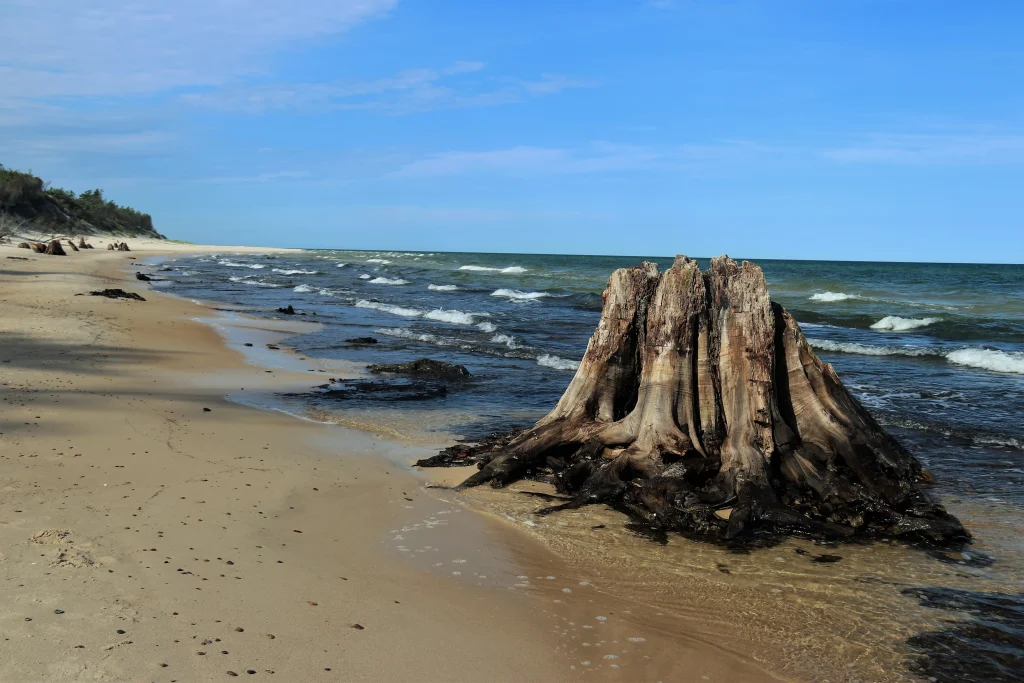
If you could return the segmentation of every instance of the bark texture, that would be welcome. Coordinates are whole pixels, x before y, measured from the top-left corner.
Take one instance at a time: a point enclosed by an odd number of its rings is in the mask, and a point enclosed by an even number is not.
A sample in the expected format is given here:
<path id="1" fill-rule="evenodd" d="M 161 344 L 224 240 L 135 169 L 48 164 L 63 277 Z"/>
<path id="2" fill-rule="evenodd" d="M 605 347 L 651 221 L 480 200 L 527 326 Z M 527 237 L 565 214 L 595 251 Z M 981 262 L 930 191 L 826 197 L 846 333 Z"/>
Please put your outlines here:
<path id="1" fill-rule="evenodd" d="M 791 314 L 770 299 L 761 268 L 718 256 L 704 273 L 692 259 L 680 255 L 664 274 L 652 263 L 614 271 L 604 292 L 602 314 L 576 375 L 553 410 L 533 426 L 483 456 L 479 471 L 461 484 L 503 486 L 520 478 L 548 471 L 569 502 L 542 512 L 609 502 L 655 528 L 720 540 L 769 534 L 803 534 L 817 537 L 888 536 L 941 545 L 970 538 L 959 522 L 921 491 L 929 476 L 914 457 L 888 434 L 845 389 L 831 366 L 818 360 Z"/>

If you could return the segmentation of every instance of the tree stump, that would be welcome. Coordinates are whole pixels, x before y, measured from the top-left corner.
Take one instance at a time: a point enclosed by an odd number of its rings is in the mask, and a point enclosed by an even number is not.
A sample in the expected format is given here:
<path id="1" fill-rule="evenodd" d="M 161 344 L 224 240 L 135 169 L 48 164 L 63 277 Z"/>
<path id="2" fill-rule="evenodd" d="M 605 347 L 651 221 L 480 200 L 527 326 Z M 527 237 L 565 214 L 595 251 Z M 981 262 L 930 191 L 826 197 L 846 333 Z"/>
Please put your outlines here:
<path id="1" fill-rule="evenodd" d="M 48 255 L 59 255 L 63 256 L 67 254 L 62 247 L 60 240 L 54 239 L 49 242 L 45 249 L 44 253 Z"/>
<path id="2" fill-rule="evenodd" d="M 688 257 L 679 256 L 664 274 L 652 263 L 614 271 L 604 292 L 602 314 L 576 375 L 553 410 L 536 424 L 482 457 L 479 470 L 460 486 L 467 487 L 488 483 L 497 488 L 542 471 L 551 473 L 558 491 L 571 497 L 568 502 L 540 513 L 606 502 L 657 529 L 719 540 L 766 535 L 795 534 L 834 539 L 862 536 L 902 537 L 913 542 L 942 545 L 970 539 L 960 523 L 921 490 L 930 478 L 917 459 L 882 428 L 844 387 L 832 367 L 816 358 L 796 321 L 781 305 L 771 302 L 763 272 L 755 264 L 717 257 L 704 272 Z"/>

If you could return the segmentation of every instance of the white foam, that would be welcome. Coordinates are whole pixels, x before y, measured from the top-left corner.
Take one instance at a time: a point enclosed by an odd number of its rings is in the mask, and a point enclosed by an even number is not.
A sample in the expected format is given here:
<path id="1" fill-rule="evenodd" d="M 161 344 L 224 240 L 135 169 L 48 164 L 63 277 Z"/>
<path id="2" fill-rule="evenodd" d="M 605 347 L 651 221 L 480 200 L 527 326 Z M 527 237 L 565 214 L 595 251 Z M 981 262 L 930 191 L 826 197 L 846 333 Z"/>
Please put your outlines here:
<path id="1" fill-rule="evenodd" d="M 307 274 L 316 274 L 319 272 L 315 270 L 291 269 L 283 269 L 275 268 L 271 270 L 273 272 L 286 275 Z"/>
<path id="2" fill-rule="evenodd" d="M 382 277 L 377 277 L 369 281 L 370 284 L 401 285 L 408 284 L 408 281 L 400 278 L 388 278 L 380 276 Z"/>
<path id="3" fill-rule="evenodd" d="M 371 258 L 366 260 L 367 263 L 391 264 L 391 261 L 385 259 L 377 258 Z"/>
<path id="4" fill-rule="evenodd" d="M 319 295 L 324 296 L 332 296 L 334 295 L 334 291 L 326 288 L 321 288 L 318 292 Z"/>
<path id="5" fill-rule="evenodd" d="M 464 312 L 456 310 L 440 309 L 425 311 L 366 300 L 360 300 L 355 303 L 355 307 L 372 309 L 406 317 L 422 317 L 426 319 L 454 324 L 470 325 L 474 323 L 474 314 Z"/>
<path id="6" fill-rule="evenodd" d="M 860 296 L 836 292 L 827 291 L 814 294 L 810 297 L 810 300 L 824 302 L 835 302 L 861 298 Z"/>
<path id="7" fill-rule="evenodd" d="M 337 262 L 336 267 L 341 268 L 345 267 L 348 264 L 346 263 L 338 263 Z"/>
<path id="8" fill-rule="evenodd" d="M 475 322 L 472 314 L 456 310 L 436 309 L 423 314 L 425 318 L 433 320 L 455 324 L 471 325 Z"/>
<path id="9" fill-rule="evenodd" d="M 966 348 L 949 353 L 946 357 L 949 361 L 955 364 L 998 372 L 1017 374 L 1024 374 L 1024 352 L 1009 352 L 992 349 Z"/>
<path id="10" fill-rule="evenodd" d="M 368 274 L 362 274 L 358 277 L 361 279 L 367 280 L 371 279 L 372 276 Z"/>
<path id="11" fill-rule="evenodd" d="M 483 331 L 489 333 L 496 331 L 497 327 L 493 323 L 485 321 L 477 324 L 477 327 Z"/>
<path id="12" fill-rule="evenodd" d="M 229 267 L 239 267 L 255 269 L 261 269 L 265 268 L 265 265 L 259 264 L 251 264 L 235 262 L 228 260 L 222 260 L 217 262 L 221 265 Z"/>
<path id="13" fill-rule="evenodd" d="M 524 347 L 517 342 L 513 336 L 504 333 L 495 335 L 491 338 L 491 342 L 500 344 L 504 344 L 511 349 L 520 349 Z"/>
<path id="14" fill-rule="evenodd" d="M 970 347 L 947 352 L 917 347 L 874 345 L 811 339 L 810 344 L 815 348 L 826 351 L 876 356 L 888 356 L 892 355 L 914 357 L 924 357 L 929 356 L 942 357 L 953 364 L 985 370 L 1015 374 L 1024 374 L 1024 352 L 1010 352 L 994 349 L 974 348 Z"/>
<path id="15" fill-rule="evenodd" d="M 377 310 L 405 317 L 418 317 L 423 316 L 424 312 L 418 309 L 408 308 L 372 301 L 364 300 L 358 300 L 355 305 L 357 307 Z"/>
<path id="16" fill-rule="evenodd" d="M 828 351 L 863 355 L 880 356 L 898 355 L 916 357 L 942 354 L 923 348 L 899 346 L 870 345 L 851 342 L 838 342 L 827 340 L 808 339 L 809 343 L 814 347 L 824 351 Z"/>
<path id="17" fill-rule="evenodd" d="M 507 289 L 499 289 L 492 292 L 491 296 L 505 297 L 514 300 L 521 300 L 523 301 L 534 300 L 545 297 L 552 296 L 546 292 L 524 292 L 519 290 Z"/>
<path id="18" fill-rule="evenodd" d="M 429 284 L 428 287 L 429 290 L 440 291 L 454 291 L 459 289 L 456 285 L 452 284 L 447 285 L 443 285 Z"/>
<path id="19" fill-rule="evenodd" d="M 436 335 L 423 333 L 419 333 L 403 328 L 382 328 L 375 330 L 377 333 L 399 338 L 407 339 L 417 341 L 442 345 L 447 345 L 442 341 Z"/>
<path id="20" fill-rule="evenodd" d="M 564 359 L 554 355 L 544 354 L 537 359 L 537 363 L 542 366 L 548 367 L 560 370 L 576 370 L 579 366 L 579 362 Z"/>
<path id="21" fill-rule="evenodd" d="M 304 284 L 300 284 L 293 289 L 294 292 L 299 293 L 310 293 L 316 291 L 316 289 L 308 285 Z"/>
<path id="22" fill-rule="evenodd" d="M 501 268 L 472 265 L 459 266 L 458 270 L 466 271 L 485 272 L 499 272 L 509 274 L 517 274 L 527 272 L 526 268 L 519 266 L 512 266 Z"/>
<path id="23" fill-rule="evenodd" d="M 889 330 L 893 332 L 904 332 L 907 330 L 914 330 L 920 327 L 926 327 L 931 324 L 939 322 L 939 318 L 902 318 L 897 315 L 887 315 L 872 326 L 871 329 L 876 330 Z"/>

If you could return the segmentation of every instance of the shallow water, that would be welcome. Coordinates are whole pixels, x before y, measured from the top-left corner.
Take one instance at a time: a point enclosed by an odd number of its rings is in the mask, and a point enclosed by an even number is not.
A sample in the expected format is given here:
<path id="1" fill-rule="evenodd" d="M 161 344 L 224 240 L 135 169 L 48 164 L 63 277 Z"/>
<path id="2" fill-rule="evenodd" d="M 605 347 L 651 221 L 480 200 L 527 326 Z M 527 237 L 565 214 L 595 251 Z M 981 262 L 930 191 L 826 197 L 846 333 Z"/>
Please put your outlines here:
<path id="1" fill-rule="evenodd" d="M 967 672 L 950 679 L 949 642 L 976 653 L 993 629 L 951 627 L 949 620 L 985 621 L 964 599 L 939 606 L 911 592 L 919 588 L 955 590 L 991 605 L 991 594 L 1006 595 L 1021 610 L 1024 566 L 1024 425 L 1024 266 L 761 261 L 774 299 L 792 311 L 823 359 L 833 364 L 848 387 L 938 478 L 937 494 L 977 537 L 967 556 L 936 557 L 887 544 L 842 547 L 838 564 L 818 564 L 809 559 L 826 551 L 797 540 L 743 556 L 676 538 L 663 548 L 628 533 L 616 513 L 598 508 L 541 519 L 532 515 L 536 499 L 487 491 L 471 493 L 473 503 L 510 518 L 580 567 L 603 562 L 619 594 L 645 597 L 680 613 L 706 615 L 708 623 L 737 628 L 762 645 L 758 655 L 802 679 L 816 679 L 827 668 L 831 680 L 902 680 L 914 668 L 940 680 L 972 680 Z M 167 291 L 267 316 L 288 303 L 323 326 L 288 343 L 310 357 L 368 362 L 399 362 L 424 356 L 467 365 L 475 379 L 430 398 L 351 392 L 345 383 L 331 383 L 327 391 L 275 397 L 280 409 L 425 441 L 528 424 L 549 410 L 565 388 L 599 316 L 601 291 L 611 269 L 638 263 L 641 258 L 328 251 L 273 256 L 229 255 L 183 259 L 169 265 Z M 997 625 L 1019 643 L 1009 656 L 1020 658 L 1021 624 L 1012 620 Z M 968 662 L 980 680 L 999 680 L 999 669 Z M 346 338 L 374 336 L 379 344 L 353 347 Z M 653 259 L 666 268 L 672 259 Z"/>

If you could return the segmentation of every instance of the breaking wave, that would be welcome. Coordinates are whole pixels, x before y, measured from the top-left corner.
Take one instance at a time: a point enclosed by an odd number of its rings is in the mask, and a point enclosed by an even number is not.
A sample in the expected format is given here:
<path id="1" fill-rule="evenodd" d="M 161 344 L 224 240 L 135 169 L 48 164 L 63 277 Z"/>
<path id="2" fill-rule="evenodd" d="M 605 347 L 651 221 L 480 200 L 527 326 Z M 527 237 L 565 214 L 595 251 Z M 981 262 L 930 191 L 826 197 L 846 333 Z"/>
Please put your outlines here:
<path id="1" fill-rule="evenodd" d="M 554 355 L 548 354 L 543 354 L 537 358 L 537 363 L 542 366 L 548 367 L 560 370 L 576 370 L 579 366 L 579 362 L 564 359 Z"/>
<path id="2" fill-rule="evenodd" d="M 238 267 L 256 269 L 262 269 L 266 266 L 262 264 L 253 264 L 234 262 L 226 259 L 218 261 L 218 264 L 228 267 Z"/>
<path id="3" fill-rule="evenodd" d="M 491 339 L 491 343 L 502 344 L 511 349 L 519 349 L 526 348 L 521 344 L 511 335 L 502 333 L 494 335 Z"/>
<path id="4" fill-rule="evenodd" d="M 284 285 L 259 280 L 252 279 L 253 276 L 234 276 L 229 278 L 230 281 L 242 284 L 275 288 L 283 287 Z"/>
<path id="5" fill-rule="evenodd" d="M 310 293 L 315 291 L 317 289 L 305 284 L 300 284 L 293 289 L 294 292 L 299 293 Z"/>
<path id="6" fill-rule="evenodd" d="M 474 318 L 472 314 L 456 310 L 442 309 L 436 309 L 425 313 L 423 317 L 428 319 L 455 324 L 468 325 L 474 324 Z"/>
<path id="7" fill-rule="evenodd" d="M 366 300 L 358 300 L 355 305 L 356 307 L 377 310 L 395 315 L 407 317 L 421 317 L 424 312 L 418 309 L 408 308 Z"/>
<path id="8" fill-rule="evenodd" d="M 897 316 L 886 316 L 870 326 L 872 329 L 890 331 L 905 331 L 927 326 L 940 321 L 940 319 L 931 317 L 925 318 L 904 318 Z"/>
<path id="9" fill-rule="evenodd" d="M 512 266 L 501 268 L 472 265 L 463 265 L 457 269 L 463 271 L 488 272 L 497 272 L 509 274 L 518 274 L 527 272 L 526 268 L 519 266 Z"/>
<path id="10" fill-rule="evenodd" d="M 552 296 L 546 292 L 524 292 L 519 290 L 507 289 L 499 289 L 491 293 L 491 296 L 503 297 L 515 300 L 521 300 L 523 301 L 534 300 L 545 297 Z"/>
<path id="11" fill-rule="evenodd" d="M 943 358 L 953 364 L 996 372 L 1016 374 L 1024 374 L 1024 352 L 1009 352 L 996 349 L 966 348 L 950 351 L 905 346 L 871 345 L 849 342 L 809 339 L 810 344 L 816 348 L 825 351 L 875 356 L 895 356 Z"/>
<path id="12" fill-rule="evenodd" d="M 451 309 L 438 309 L 426 311 L 366 300 L 358 300 L 355 305 L 357 307 L 377 310 L 395 315 L 406 317 L 421 317 L 426 319 L 454 324 L 471 325 L 475 323 L 474 314 Z"/>
<path id="13" fill-rule="evenodd" d="M 837 292 L 826 291 L 824 292 L 816 293 L 809 297 L 811 301 L 830 302 L 836 302 L 863 298 L 859 296 Z"/>
<path id="14" fill-rule="evenodd" d="M 378 258 L 371 258 L 366 260 L 367 263 L 391 264 L 390 260 Z"/>
<path id="15" fill-rule="evenodd" d="M 434 291 L 454 291 L 459 289 L 456 285 L 452 284 L 447 285 L 443 285 L 429 284 L 427 288 Z"/>
<path id="16" fill-rule="evenodd" d="M 477 324 L 477 327 L 483 331 L 489 333 L 496 331 L 497 327 L 493 323 L 485 321 Z"/>
<path id="17" fill-rule="evenodd" d="M 274 268 L 271 272 L 287 275 L 306 274 L 310 275 L 319 273 L 315 270 L 291 269 L 284 269 Z"/>
<path id="18" fill-rule="evenodd" d="M 396 278 L 377 277 L 369 281 L 370 284 L 400 285 L 408 284 L 408 281 L 400 278 Z"/>
<path id="19" fill-rule="evenodd" d="M 372 276 L 368 274 L 361 274 L 359 277 L 359 279 L 369 280 Z"/>
<path id="20" fill-rule="evenodd" d="M 949 353 L 945 356 L 950 362 L 960 365 L 978 368 L 992 371 L 1016 374 L 1024 374 L 1024 352 L 1009 352 L 992 349 L 966 348 Z"/>

